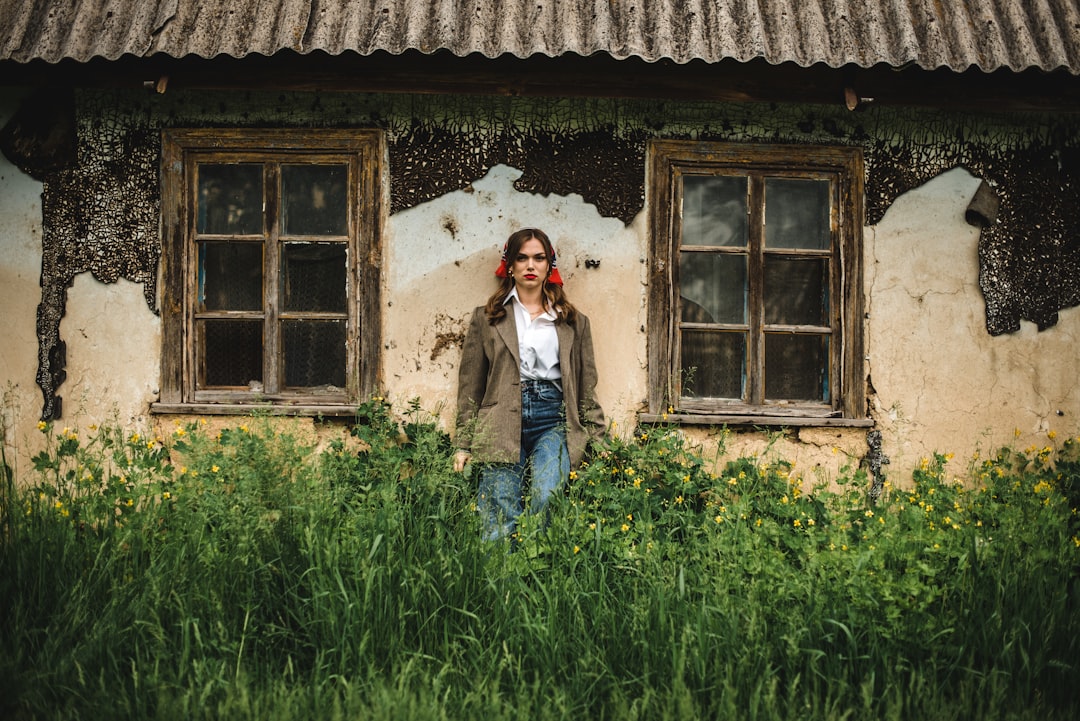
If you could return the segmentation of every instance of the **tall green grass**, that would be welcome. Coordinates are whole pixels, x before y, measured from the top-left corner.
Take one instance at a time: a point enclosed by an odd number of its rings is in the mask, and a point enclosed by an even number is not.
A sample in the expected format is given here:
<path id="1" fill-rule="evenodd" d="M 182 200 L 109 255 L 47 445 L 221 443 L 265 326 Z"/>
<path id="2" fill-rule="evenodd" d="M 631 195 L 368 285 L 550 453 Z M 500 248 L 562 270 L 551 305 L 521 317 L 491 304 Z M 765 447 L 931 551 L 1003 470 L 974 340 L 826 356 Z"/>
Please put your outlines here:
<path id="1" fill-rule="evenodd" d="M 513 546 L 481 543 L 471 477 L 451 473 L 449 440 L 413 403 L 400 424 L 384 400 L 366 403 L 349 438 L 317 450 L 255 418 L 212 435 L 194 423 L 158 440 L 113 427 L 80 431 L 43 426 L 48 448 L 35 459 L 35 479 L 4 479 L 0 560 L 0 717 L 16 719 L 490 719 L 868 719 L 1077 718 L 1080 681 L 1080 463 L 1074 439 L 1024 451 L 1009 449 L 955 471 L 944 454 L 928 459 L 874 505 L 867 500 L 867 476 L 854 464 L 828 486 L 807 491 L 782 458 L 704 459 L 672 428 L 645 428 L 631 438 L 612 438 L 610 452 L 579 470 L 546 524 L 529 518 Z"/>

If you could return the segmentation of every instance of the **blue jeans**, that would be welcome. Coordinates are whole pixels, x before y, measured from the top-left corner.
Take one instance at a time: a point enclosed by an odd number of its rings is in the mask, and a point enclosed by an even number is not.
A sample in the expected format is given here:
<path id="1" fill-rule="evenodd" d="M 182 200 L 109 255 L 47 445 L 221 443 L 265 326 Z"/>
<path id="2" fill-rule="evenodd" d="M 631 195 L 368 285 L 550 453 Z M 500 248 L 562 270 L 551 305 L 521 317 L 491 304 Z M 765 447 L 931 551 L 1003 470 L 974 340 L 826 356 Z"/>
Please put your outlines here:
<path id="1" fill-rule="evenodd" d="M 481 469 L 478 502 L 484 540 L 493 540 L 509 537 L 515 532 L 519 518 L 525 511 L 526 469 L 531 471 L 529 490 L 529 512 L 534 515 L 544 512 L 551 497 L 563 484 L 569 474 L 570 464 L 565 435 L 565 416 L 562 391 L 551 381 L 521 381 L 521 397 L 522 431 L 519 462 L 503 464 L 488 464 Z"/>

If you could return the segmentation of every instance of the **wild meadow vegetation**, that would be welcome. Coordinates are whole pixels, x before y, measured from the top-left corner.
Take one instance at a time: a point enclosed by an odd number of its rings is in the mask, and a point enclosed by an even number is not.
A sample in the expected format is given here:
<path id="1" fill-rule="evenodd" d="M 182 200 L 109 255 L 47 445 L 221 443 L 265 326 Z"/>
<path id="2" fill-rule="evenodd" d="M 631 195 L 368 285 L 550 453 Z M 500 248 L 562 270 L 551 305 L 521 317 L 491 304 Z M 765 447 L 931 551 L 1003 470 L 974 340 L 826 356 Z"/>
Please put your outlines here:
<path id="1" fill-rule="evenodd" d="M 857 459 L 819 488 L 792 474 L 790 463 L 768 451 L 756 458 L 703 458 L 674 427 L 645 427 L 610 440 L 610 452 L 580 469 L 546 521 L 530 518 L 513 547 L 481 543 L 471 478 L 450 471 L 450 441 L 413 402 L 400 423 L 385 400 L 367 402 L 348 439 L 317 448 L 280 433 L 265 419 L 249 418 L 216 433 L 195 422 L 159 439 L 116 427 L 62 428 L 41 424 L 47 443 L 31 479 L 4 474 L 0 511 L 0 717 L 7 719 L 695 719 L 1076 719 L 1080 710 L 1080 441 L 1049 435 L 1046 445 L 970 459 L 937 455 L 889 481 L 875 503 Z"/>

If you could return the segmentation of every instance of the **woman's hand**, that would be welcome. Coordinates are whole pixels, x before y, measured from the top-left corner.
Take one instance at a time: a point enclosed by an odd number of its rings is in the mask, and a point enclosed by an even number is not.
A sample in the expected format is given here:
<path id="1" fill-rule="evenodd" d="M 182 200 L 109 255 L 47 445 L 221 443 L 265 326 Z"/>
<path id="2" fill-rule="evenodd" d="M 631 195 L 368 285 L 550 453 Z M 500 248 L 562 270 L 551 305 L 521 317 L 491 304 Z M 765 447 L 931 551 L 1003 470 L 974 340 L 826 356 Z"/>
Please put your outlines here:
<path id="1" fill-rule="evenodd" d="M 458 450 L 454 456 L 454 471 L 459 473 L 464 471 L 464 468 L 471 458 L 471 452 L 464 450 Z"/>

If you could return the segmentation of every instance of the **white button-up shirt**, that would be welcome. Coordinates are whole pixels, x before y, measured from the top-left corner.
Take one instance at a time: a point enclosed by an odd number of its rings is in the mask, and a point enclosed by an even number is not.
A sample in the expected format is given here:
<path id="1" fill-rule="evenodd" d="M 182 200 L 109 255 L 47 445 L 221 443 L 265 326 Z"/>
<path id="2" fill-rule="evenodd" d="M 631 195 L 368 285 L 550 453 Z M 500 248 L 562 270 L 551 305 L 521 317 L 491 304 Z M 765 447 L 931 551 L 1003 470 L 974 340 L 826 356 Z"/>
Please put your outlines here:
<path id="1" fill-rule="evenodd" d="M 512 288 L 504 303 L 512 303 L 516 324 L 519 348 L 520 368 L 521 379 L 554 381 L 558 386 L 562 375 L 559 360 L 559 342 L 555 325 L 556 315 L 550 310 L 546 310 L 533 319 L 518 298 L 516 288 Z"/>

